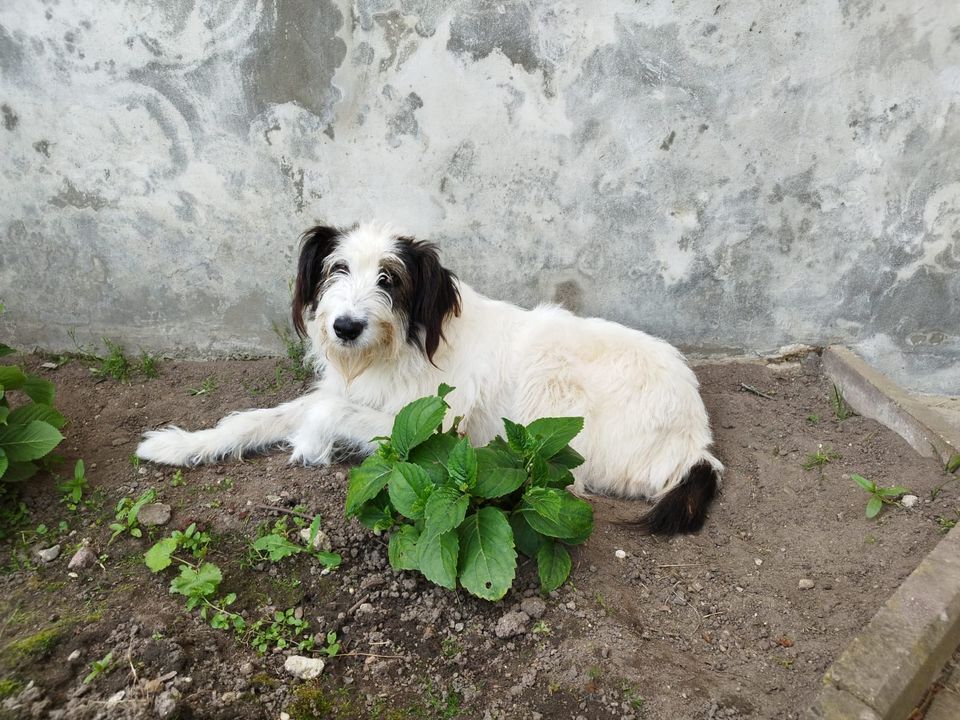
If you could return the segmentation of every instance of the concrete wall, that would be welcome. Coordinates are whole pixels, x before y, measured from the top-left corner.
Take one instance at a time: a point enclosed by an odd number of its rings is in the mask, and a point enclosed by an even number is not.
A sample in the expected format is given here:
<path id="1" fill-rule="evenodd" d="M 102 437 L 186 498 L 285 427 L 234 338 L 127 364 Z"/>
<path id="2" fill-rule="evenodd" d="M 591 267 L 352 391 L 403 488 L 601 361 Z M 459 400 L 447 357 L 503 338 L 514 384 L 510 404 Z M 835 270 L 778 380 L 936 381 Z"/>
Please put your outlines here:
<path id="1" fill-rule="evenodd" d="M 297 234 L 319 218 L 339 224 L 372 217 L 391 220 L 441 245 L 451 268 L 484 291 L 528 305 L 543 300 L 563 300 L 581 313 L 605 315 L 702 351 L 766 351 L 791 342 L 847 342 L 903 383 L 929 391 L 960 393 L 960 7 L 955 0 L 644 1 L 330 0 L 47 0 L 7 0 L 0 4 L 0 294 L 8 306 L 2 337 L 19 345 L 64 348 L 105 335 L 144 348 L 196 355 L 279 350 L 270 322 L 285 319 Z"/>

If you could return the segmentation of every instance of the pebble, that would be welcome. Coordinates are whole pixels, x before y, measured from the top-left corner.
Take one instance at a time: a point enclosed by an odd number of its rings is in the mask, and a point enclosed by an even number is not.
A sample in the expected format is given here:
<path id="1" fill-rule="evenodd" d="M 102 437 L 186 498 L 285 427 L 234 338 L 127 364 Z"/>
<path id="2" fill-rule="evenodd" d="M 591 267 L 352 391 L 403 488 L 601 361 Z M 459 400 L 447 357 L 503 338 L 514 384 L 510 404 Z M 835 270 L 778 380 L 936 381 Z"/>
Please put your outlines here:
<path id="1" fill-rule="evenodd" d="M 152 503 L 142 506 L 139 511 L 137 518 L 140 524 L 146 526 L 161 526 L 166 524 L 170 520 L 172 511 L 171 506 L 163 503 Z"/>
<path id="2" fill-rule="evenodd" d="M 627 553 L 623 550 L 618 548 L 615 552 L 615 557 L 618 559 L 622 560 L 626 558 L 627 557 Z"/>
<path id="3" fill-rule="evenodd" d="M 498 638 L 505 639 L 525 633 L 527 623 L 530 619 L 529 615 L 522 611 L 512 611 L 503 615 L 498 621 L 495 628 L 495 633 Z"/>
<path id="4" fill-rule="evenodd" d="M 902 497 L 900 501 L 903 507 L 910 508 L 914 507 L 917 503 L 919 499 L 917 495 L 907 494 Z"/>
<path id="5" fill-rule="evenodd" d="M 546 605 L 544 601 L 537 597 L 530 597 L 524 599 L 521 603 L 521 611 L 525 613 L 532 619 L 538 619 L 542 617 L 546 610 Z"/>
<path id="6" fill-rule="evenodd" d="M 313 679 L 319 676 L 323 671 L 325 664 L 322 659 L 295 655 L 290 655 L 286 660 L 284 664 L 284 669 L 290 674 L 300 679 L 307 680 Z"/>
<path id="7" fill-rule="evenodd" d="M 154 711 L 159 718 L 164 719 L 174 717 L 177 710 L 177 703 L 180 695 L 178 691 L 174 690 L 169 690 L 159 694 L 154 702 Z"/>
<path id="8" fill-rule="evenodd" d="M 245 662 L 240 666 L 239 671 L 241 675 L 248 676 L 253 674 L 255 670 L 254 665 L 250 662 Z"/>
<path id="9" fill-rule="evenodd" d="M 74 662 L 81 657 L 81 653 L 79 649 L 76 649 L 72 652 L 71 652 L 67 659 L 68 662 Z"/>
<path id="10" fill-rule="evenodd" d="M 111 441 L 111 445 L 116 447 L 124 444 L 128 441 L 126 437 L 116 437 Z"/>
<path id="11" fill-rule="evenodd" d="M 106 704 L 108 707 L 117 704 L 123 700 L 126 694 L 126 690 L 120 690 L 112 695 L 106 700 Z"/>
<path id="12" fill-rule="evenodd" d="M 374 607 L 371 603 L 365 602 L 358 607 L 356 612 L 359 616 L 359 614 L 370 614 L 376 612 Z"/>
<path id="13" fill-rule="evenodd" d="M 97 559 L 96 553 L 87 546 L 83 545 L 73 556 L 68 563 L 68 570 L 86 569 L 96 563 Z"/>
<path id="14" fill-rule="evenodd" d="M 61 550 L 61 546 L 58 544 L 46 549 L 39 550 L 37 554 L 39 558 L 42 562 L 47 563 L 54 561 L 59 557 Z"/>
<path id="15" fill-rule="evenodd" d="M 754 561 L 756 566 L 762 566 L 763 562 L 763 560 L 759 558 L 756 558 Z"/>
<path id="16" fill-rule="evenodd" d="M 328 552 L 332 551 L 332 542 L 322 529 L 318 529 L 316 536 L 314 538 L 312 546 L 314 550 L 318 550 Z M 310 539 L 310 528 L 302 528 L 299 533 L 302 542 L 306 545 Z"/>
<path id="17" fill-rule="evenodd" d="M 811 589 L 815 587 L 815 583 L 812 579 L 803 578 L 798 581 L 798 589 L 803 590 L 807 590 Z"/>

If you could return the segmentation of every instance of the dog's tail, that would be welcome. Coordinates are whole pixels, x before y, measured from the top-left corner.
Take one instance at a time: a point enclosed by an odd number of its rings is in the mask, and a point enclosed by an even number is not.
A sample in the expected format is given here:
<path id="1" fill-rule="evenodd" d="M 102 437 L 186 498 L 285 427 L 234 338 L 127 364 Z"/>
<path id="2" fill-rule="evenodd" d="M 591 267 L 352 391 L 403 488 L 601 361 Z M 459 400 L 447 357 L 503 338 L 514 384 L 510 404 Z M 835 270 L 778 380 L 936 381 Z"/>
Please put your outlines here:
<path id="1" fill-rule="evenodd" d="M 684 476 L 681 482 L 660 498 L 649 512 L 637 521 L 630 524 L 645 533 L 670 535 L 680 533 L 695 533 L 703 527 L 709 507 L 719 490 L 719 467 L 704 458 L 692 466 Z"/>
<path id="2" fill-rule="evenodd" d="M 241 457 L 244 453 L 258 450 L 287 440 L 298 425 L 307 403 L 306 398 L 300 398 L 271 409 L 253 410 L 234 413 L 225 417 L 213 428 L 192 432 L 173 426 L 146 432 L 135 454 L 142 459 L 162 464 L 188 466 L 212 462 L 227 456 Z"/>

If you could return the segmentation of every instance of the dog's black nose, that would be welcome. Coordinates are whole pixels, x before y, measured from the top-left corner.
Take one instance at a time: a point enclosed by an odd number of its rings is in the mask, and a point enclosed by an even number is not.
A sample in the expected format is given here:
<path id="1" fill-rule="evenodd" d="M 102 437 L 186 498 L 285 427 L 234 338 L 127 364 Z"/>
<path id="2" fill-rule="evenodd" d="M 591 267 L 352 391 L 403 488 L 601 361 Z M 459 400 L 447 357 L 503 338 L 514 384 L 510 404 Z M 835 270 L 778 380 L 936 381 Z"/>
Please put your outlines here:
<path id="1" fill-rule="evenodd" d="M 342 316 L 335 319 L 333 326 L 334 332 L 340 339 L 350 341 L 355 340 L 363 331 L 367 324 L 365 321 L 351 318 L 347 316 Z"/>

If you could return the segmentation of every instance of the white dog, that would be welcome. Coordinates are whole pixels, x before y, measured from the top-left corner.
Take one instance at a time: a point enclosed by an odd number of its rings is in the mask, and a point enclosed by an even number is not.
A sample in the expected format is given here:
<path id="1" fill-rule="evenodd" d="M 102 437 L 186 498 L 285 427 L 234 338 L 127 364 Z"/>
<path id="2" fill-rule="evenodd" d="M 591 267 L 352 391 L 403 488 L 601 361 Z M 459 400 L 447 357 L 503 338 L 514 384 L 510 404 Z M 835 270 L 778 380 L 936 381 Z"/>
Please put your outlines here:
<path id="1" fill-rule="evenodd" d="M 225 417 L 213 428 L 190 433 L 174 426 L 147 433 L 136 453 L 143 459 L 173 465 L 193 465 L 284 444 L 292 449 L 291 462 L 327 465 L 344 446 L 370 453 L 373 437 L 389 435 L 396 412 L 414 399 L 435 393 L 441 382 L 457 388 L 447 398 L 454 416 L 463 415 L 460 427 L 478 447 L 502 432 L 502 417 L 524 423 L 546 416 L 583 416 L 584 430 L 571 444 L 586 460 L 575 472 L 577 491 L 656 500 L 656 506 L 638 523 L 648 531 L 666 533 L 699 531 L 718 488 L 722 465 L 708 450 L 712 437 L 696 379 L 677 350 L 662 340 L 602 319 L 583 319 L 552 305 L 529 310 L 482 296 L 441 266 L 435 246 L 399 235 L 383 224 L 362 224 L 348 231 L 318 225 L 303 235 L 292 311 L 296 331 L 311 341 L 310 357 L 321 379 L 307 395 L 274 408 L 239 412 Z"/>

